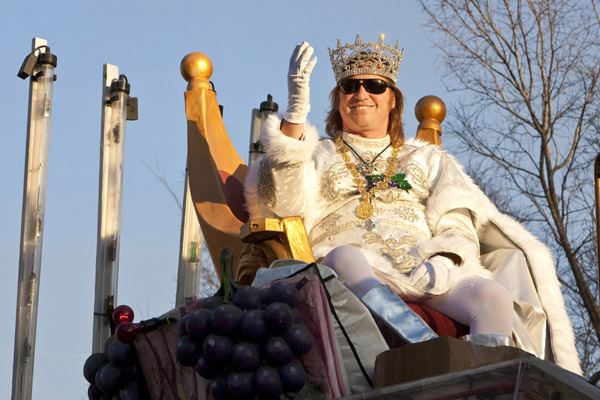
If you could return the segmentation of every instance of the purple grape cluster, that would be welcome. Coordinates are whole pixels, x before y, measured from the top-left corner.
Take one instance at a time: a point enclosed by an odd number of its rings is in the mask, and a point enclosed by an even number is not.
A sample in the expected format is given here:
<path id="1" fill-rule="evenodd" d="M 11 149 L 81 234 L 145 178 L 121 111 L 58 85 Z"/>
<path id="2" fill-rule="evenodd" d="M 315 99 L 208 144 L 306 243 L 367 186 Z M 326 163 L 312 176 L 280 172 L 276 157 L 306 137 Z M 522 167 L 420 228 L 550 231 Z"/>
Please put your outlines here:
<path id="1" fill-rule="evenodd" d="M 85 379 L 90 383 L 88 390 L 88 396 L 90 400 L 109 399 L 132 400 L 138 400 L 142 398 L 140 393 L 135 362 L 135 356 L 133 347 L 128 344 L 124 344 L 118 341 L 115 336 L 111 336 L 106 341 L 104 347 L 104 352 L 94 353 L 87 359 L 84 365 L 83 371 Z"/>
<path id="2" fill-rule="evenodd" d="M 298 357 L 307 353 L 312 348 L 312 333 L 304 326 L 297 307 L 299 294 L 295 285 L 278 280 L 265 290 L 250 286 L 240 286 L 235 293 L 232 304 L 223 303 L 221 297 L 214 296 L 206 299 L 200 308 L 184 316 L 179 322 L 180 339 L 176 346 L 176 358 L 183 365 L 193 367 L 199 375 L 210 381 L 210 390 L 215 400 L 228 399 L 242 400 L 261 399 L 279 399 L 283 393 L 296 393 L 302 389 L 306 381 L 306 372 Z"/>

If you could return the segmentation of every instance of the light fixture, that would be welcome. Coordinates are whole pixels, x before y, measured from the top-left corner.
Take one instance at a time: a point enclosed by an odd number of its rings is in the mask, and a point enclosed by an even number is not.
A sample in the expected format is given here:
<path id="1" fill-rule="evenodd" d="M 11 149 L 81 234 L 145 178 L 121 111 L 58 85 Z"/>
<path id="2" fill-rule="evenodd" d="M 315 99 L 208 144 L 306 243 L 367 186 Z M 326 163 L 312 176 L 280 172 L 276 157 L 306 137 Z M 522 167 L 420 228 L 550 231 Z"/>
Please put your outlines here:
<path id="1" fill-rule="evenodd" d="M 13 399 L 31 399 L 39 294 L 39 281 L 41 266 L 49 146 L 53 91 L 53 85 L 56 78 L 54 72 L 57 65 L 57 57 L 53 55 L 43 39 L 34 38 L 31 52 L 25 59 L 17 75 L 24 80 L 30 76 L 29 105 L 22 219 L 17 302 L 17 314 L 15 330 L 15 345 L 13 371 Z"/>

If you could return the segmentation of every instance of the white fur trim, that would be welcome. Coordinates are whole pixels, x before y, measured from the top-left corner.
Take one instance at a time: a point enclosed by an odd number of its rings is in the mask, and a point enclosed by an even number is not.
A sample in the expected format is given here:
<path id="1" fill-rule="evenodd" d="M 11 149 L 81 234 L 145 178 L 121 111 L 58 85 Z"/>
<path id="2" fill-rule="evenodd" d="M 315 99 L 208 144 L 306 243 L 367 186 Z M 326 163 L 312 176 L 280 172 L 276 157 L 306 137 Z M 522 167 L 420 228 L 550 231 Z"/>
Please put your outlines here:
<path id="1" fill-rule="evenodd" d="M 302 140 L 291 138 L 286 136 L 282 133 L 280 128 L 281 120 L 276 115 L 272 114 L 267 117 L 261 129 L 261 133 L 260 140 L 271 160 L 277 163 L 289 163 L 304 162 L 310 160 L 312 156 L 319 139 L 318 133 L 315 127 L 307 123 L 304 124 L 304 134 Z"/>
<path id="2" fill-rule="evenodd" d="M 479 216 L 480 210 L 485 208 L 487 204 L 482 201 L 481 191 L 473 193 L 472 187 L 476 185 L 471 180 L 463 171 L 463 167 L 450 155 L 446 153 L 442 153 L 440 163 L 442 163 L 444 171 L 437 182 L 432 194 L 427 201 L 427 221 L 430 226 L 435 227 L 442 216 L 453 209 L 464 208 L 471 210 L 475 229 L 477 229 L 482 218 Z"/>
<path id="3" fill-rule="evenodd" d="M 247 210 L 249 214 L 250 219 L 258 218 L 262 218 L 261 208 L 259 203 L 257 186 L 258 180 L 258 171 L 260 164 L 262 158 L 257 158 L 251 166 L 246 176 L 244 184 L 245 205 Z"/>
<path id="4" fill-rule="evenodd" d="M 582 374 L 580 363 L 575 345 L 575 337 L 570 319 L 567 313 L 563 297 L 560 288 L 560 283 L 557 277 L 553 258 L 550 250 L 521 225 L 508 216 L 498 213 L 490 218 L 489 222 L 493 223 L 523 251 L 527 259 L 532 277 L 536 286 L 539 298 L 547 317 L 553 357 L 556 364 L 577 374 Z"/>

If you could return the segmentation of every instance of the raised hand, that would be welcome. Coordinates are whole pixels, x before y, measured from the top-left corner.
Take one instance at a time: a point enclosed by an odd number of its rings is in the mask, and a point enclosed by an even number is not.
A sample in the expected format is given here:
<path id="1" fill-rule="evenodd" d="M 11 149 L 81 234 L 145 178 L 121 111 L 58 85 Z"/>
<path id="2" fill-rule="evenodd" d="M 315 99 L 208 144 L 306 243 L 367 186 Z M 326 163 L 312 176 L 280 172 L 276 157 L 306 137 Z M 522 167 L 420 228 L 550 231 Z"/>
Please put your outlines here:
<path id="1" fill-rule="evenodd" d="M 296 124 L 303 124 L 306 120 L 307 115 L 310 110 L 309 96 L 310 90 L 309 85 L 310 75 L 317 61 L 316 57 L 311 59 L 314 49 L 310 46 L 308 42 L 303 42 L 297 45 L 290 59 L 288 78 L 288 106 L 283 118 L 288 122 Z"/>

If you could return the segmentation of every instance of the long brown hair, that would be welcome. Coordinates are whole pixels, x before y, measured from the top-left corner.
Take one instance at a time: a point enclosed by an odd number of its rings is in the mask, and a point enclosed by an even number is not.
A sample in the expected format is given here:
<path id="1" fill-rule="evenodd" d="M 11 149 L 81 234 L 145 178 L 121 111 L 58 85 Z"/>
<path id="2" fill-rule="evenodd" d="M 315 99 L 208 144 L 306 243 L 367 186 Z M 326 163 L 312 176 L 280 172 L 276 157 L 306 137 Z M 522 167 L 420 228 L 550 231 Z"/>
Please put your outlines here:
<path id="1" fill-rule="evenodd" d="M 387 132 L 390 137 L 391 141 L 395 146 L 399 146 L 403 145 L 405 140 L 402 120 L 402 116 L 404 105 L 404 97 L 401 91 L 393 83 L 386 79 L 395 97 L 395 107 L 390 111 L 388 123 Z M 330 94 L 331 108 L 326 119 L 326 125 L 325 130 L 329 137 L 336 138 L 343 130 L 343 122 L 338 107 L 341 92 L 337 84 Z"/>

